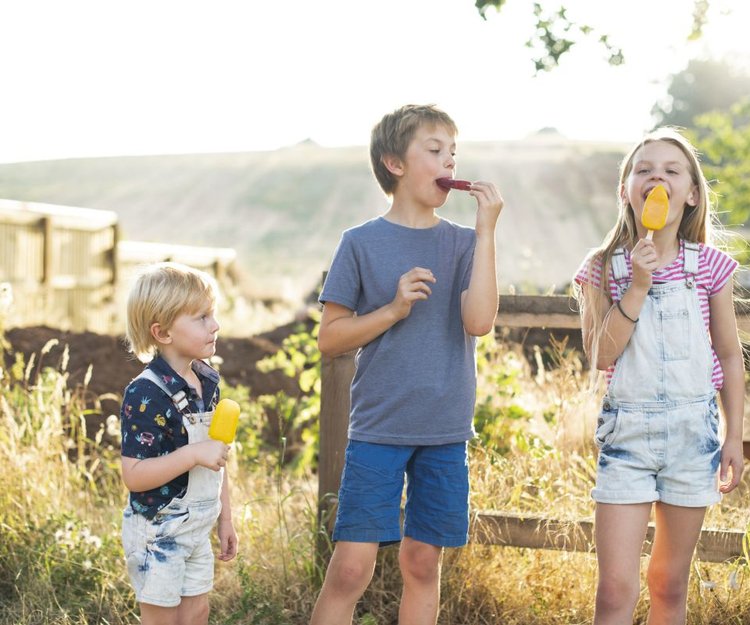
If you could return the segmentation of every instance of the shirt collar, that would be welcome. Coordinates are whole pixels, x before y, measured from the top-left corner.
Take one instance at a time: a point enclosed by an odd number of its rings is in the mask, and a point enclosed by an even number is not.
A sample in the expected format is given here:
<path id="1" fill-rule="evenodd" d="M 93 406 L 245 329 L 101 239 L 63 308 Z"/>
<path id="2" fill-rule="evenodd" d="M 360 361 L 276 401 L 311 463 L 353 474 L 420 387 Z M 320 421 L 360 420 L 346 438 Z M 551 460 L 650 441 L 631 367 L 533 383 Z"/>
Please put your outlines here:
<path id="1" fill-rule="evenodd" d="M 185 390 L 186 396 L 190 396 L 190 386 L 184 378 L 177 373 L 161 355 L 157 355 L 147 366 L 164 381 L 172 393 L 176 392 L 180 390 Z M 203 387 L 203 397 L 209 401 L 213 396 L 220 379 L 218 372 L 202 360 L 197 359 L 192 362 L 192 369 L 200 379 Z"/>

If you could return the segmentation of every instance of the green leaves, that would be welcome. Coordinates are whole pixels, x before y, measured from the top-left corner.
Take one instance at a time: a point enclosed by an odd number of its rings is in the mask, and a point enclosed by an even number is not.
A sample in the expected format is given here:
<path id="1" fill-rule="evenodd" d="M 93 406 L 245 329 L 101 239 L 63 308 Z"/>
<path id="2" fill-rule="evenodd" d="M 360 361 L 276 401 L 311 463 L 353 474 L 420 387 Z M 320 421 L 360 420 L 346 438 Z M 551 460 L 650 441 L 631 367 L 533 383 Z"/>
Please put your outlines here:
<path id="1" fill-rule="evenodd" d="M 592 26 L 578 22 L 568 17 L 567 10 L 562 4 L 556 9 L 545 11 L 538 1 L 531 6 L 535 20 L 534 30 L 525 44 L 533 53 L 531 58 L 536 74 L 551 71 L 559 65 L 561 58 L 585 37 L 594 37 L 598 34 Z M 600 34 L 597 41 L 604 49 L 607 56 L 607 62 L 611 65 L 621 65 L 625 60 L 621 49 L 611 43 L 607 34 Z M 507 0 L 476 0 L 475 5 L 482 18 L 486 20 L 486 12 L 491 6 L 499 12 Z"/>
<path id="2" fill-rule="evenodd" d="M 704 173 L 712 185 L 716 195 L 718 211 L 722 222 L 729 227 L 745 223 L 750 215 L 750 97 L 733 105 L 728 112 L 715 111 L 698 116 L 694 121 L 694 130 L 688 133 L 702 155 Z"/>

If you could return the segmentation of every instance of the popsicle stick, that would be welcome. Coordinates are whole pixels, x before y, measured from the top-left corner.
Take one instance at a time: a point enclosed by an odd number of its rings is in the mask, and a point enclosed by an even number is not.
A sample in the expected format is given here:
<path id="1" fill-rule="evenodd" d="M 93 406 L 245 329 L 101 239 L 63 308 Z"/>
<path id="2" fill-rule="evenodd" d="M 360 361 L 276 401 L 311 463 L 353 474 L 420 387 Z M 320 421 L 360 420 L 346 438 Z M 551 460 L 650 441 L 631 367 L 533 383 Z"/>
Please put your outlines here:
<path id="1" fill-rule="evenodd" d="M 649 229 L 647 233 L 646 238 L 648 240 L 652 240 L 654 231 Z"/>

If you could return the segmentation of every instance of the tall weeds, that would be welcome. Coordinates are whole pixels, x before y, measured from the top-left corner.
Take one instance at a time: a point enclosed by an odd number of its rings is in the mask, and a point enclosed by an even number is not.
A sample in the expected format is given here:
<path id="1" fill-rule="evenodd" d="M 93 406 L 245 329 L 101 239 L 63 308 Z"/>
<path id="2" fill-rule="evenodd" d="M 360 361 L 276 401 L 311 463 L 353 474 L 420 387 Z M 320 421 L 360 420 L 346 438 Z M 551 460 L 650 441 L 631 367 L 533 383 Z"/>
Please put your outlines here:
<path id="1" fill-rule="evenodd" d="M 102 406 L 84 388 L 69 388 L 65 361 L 57 370 L 43 364 L 50 345 L 28 361 L 13 355 L 0 375 L 0 625 L 124 624 L 137 622 L 137 607 L 127 580 L 119 535 L 120 514 L 127 497 L 119 475 L 118 418 L 99 414 Z M 307 622 L 325 572 L 317 554 L 317 488 L 314 465 L 317 430 L 311 422 L 319 398 L 313 372 L 308 374 L 305 397 L 250 400 L 248 388 L 222 389 L 242 404 L 243 417 L 229 467 L 234 520 L 240 541 L 240 556 L 231 563 L 217 563 L 211 622 L 236 625 L 301 625 Z M 530 365 L 516 347 L 485 339 L 480 345 L 477 427 L 479 435 L 470 447 L 473 510 L 502 510 L 572 520 L 593 516 L 589 492 L 595 478 L 595 454 L 591 442 L 597 400 L 584 389 L 580 359 L 564 342 L 553 343 L 548 350 L 538 351 Z M 596 581 L 595 555 L 471 544 L 464 548 L 445 550 L 440 625 L 571 625 L 591 622 Z M 690 587 L 690 625 L 713 625 L 750 622 L 749 541 L 745 555 L 730 565 L 695 562 Z M 395 625 L 401 588 L 397 546 L 381 550 L 372 583 L 356 609 L 357 625 Z M 750 500 L 750 480 L 744 479 L 739 489 L 710 509 L 706 524 L 718 528 L 744 528 Z M 316 370 L 299 356 L 311 342 L 308 336 L 287 344 L 297 372 Z M 271 446 L 260 434 L 272 418 L 278 419 L 278 440 Z M 645 592 L 635 622 L 644 623 L 648 605 Z M 290 462 L 289 436 L 304 441 Z M 301 427 L 305 437 L 293 433 L 293 427 Z M 644 577 L 649 558 L 642 558 Z M 102 422 L 91 432 L 88 424 Z"/>

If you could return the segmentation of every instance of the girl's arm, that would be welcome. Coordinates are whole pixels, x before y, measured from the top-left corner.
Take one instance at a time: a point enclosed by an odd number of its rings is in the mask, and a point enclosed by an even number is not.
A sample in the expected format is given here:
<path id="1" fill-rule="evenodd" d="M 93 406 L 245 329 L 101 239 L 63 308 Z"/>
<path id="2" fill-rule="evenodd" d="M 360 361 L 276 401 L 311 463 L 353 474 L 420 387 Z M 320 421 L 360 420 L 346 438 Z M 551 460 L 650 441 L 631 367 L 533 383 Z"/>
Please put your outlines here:
<path id="1" fill-rule="evenodd" d="M 415 267 L 400 277 L 395 298 L 389 303 L 376 310 L 361 316 L 357 315 L 350 309 L 334 302 L 326 302 L 324 306 L 319 329 L 318 344 L 321 353 L 327 356 L 334 357 L 363 346 L 375 339 L 410 314 L 412 306 L 419 300 L 426 300 L 432 292 L 428 284 L 437 282 L 429 269 Z"/>
<path id="2" fill-rule="evenodd" d="M 712 345 L 723 369 L 724 381 L 720 394 L 722 410 L 724 415 L 726 429 L 721 456 L 720 490 L 725 493 L 730 492 L 738 485 L 744 466 L 742 438 L 744 407 L 744 363 L 741 346 L 738 335 L 734 304 L 732 280 L 730 280 L 719 292 L 710 298 L 710 330 Z"/>
<path id="3" fill-rule="evenodd" d="M 228 446 L 220 441 L 208 440 L 203 442 L 185 445 L 170 453 L 160 456 L 142 459 L 122 455 L 122 476 L 126 487 L 132 492 L 144 492 L 166 484 L 195 466 L 200 465 L 216 471 L 225 466 Z"/>
<path id="4" fill-rule="evenodd" d="M 582 326 L 583 342 L 586 355 L 591 359 L 595 340 L 598 346 L 595 365 L 598 370 L 605 370 L 619 358 L 627 345 L 635 329 L 639 315 L 652 283 L 652 273 L 658 265 L 658 258 L 653 241 L 642 239 L 636 244 L 631 254 L 631 261 L 633 272 L 633 279 L 630 286 L 624 294 L 618 305 L 608 297 L 597 297 L 594 286 L 584 282 L 583 293 L 585 304 L 583 308 Z M 603 321 L 597 331 L 591 304 L 601 299 L 599 316 Z"/>
<path id="5" fill-rule="evenodd" d="M 236 532 L 233 526 L 228 477 L 228 473 L 225 469 L 224 473 L 221 494 L 221 512 L 218 521 L 218 525 L 217 529 L 220 543 L 220 552 L 217 559 L 224 561 L 228 561 L 232 559 L 236 556 L 238 547 L 238 541 Z"/>
<path id="6" fill-rule="evenodd" d="M 582 286 L 584 304 L 582 308 L 582 335 L 584 351 L 587 357 L 591 360 L 596 357 L 595 365 L 597 370 L 606 370 L 622 354 L 634 331 L 636 324 L 630 319 L 637 319 L 637 313 L 632 313 L 632 311 L 641 309 L 645 295 L 631 287 L 622 298 L 620 305 L 627 315 L 635 314 L 635 317 L 627 318 L 609 298 L 598 293 L 599 288 L 585 282 Z M 602 321 L 597 332 L 594 320 L 594 312 L 593 308 L 598 300 L 601 300 L 598 316 Z M 594 350 L 595 341 L 599 344 L 595 355 Z"/>
<path id="7" fill-rule="evenodd" d="M 493 330 L 498 307 L 498 292 L 496 271 L 495 230 L 498 218 L 503 206 L 503 200 L 494 184 L 481 182 L 472 183 L 470 194 L 477 198 L 478 208 L 476 226 L 476 244 L 474 252 L 472 271 L 468 289 L 462 293 L 462 322 L 467 333 L 474 336 L 482 336 Z"/>

